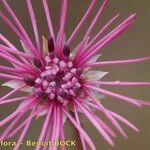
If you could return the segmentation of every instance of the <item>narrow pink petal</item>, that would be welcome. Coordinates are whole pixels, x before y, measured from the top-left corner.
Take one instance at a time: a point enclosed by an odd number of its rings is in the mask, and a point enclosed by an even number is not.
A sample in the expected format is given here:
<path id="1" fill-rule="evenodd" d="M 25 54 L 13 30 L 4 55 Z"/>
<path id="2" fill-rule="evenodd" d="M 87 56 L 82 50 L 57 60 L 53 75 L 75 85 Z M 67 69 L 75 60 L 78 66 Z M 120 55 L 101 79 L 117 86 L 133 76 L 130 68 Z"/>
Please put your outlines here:
<path id="1" fill-rule="evenodd" d="M 93 20 L 90 26 L 84 36 L 82 42 L 81 42 L 79 47 L 77 51 L 77 55 L 81 53 L 85 44 L 85 41 L 88 37 L 95 25 L 98 19 L 101 15 L 103 11 L 107 4 L 108 0 L 104 0 L 103 4 L 100 6 L 99 10 Z"/>
<path id="2" fill-rule="evenodd" d="M 83 25 L 87 19 L 89 17 L 92 10 L 96 1 L 97 0 L 92 0 L 87 10 L 79 23 L 74 30 L 70 37 L 68 38 L 67 45 L 70 45 L 71 43 L 74 39 Z"/>
<path id="3" fill-rule="evenodd" d="M 119 16 L 119 14 L 116 15 L 109 20 L 108 22 L 97 34 L 89 43 L 86 48 L 87 49 L 89 49 L 94 43 L 102 34 L 111 24 L 112 26 L 112 24 Z"/>
<path id="4" fill-rule="evenodd" d="M 61 124 L 60 126 L 61 120 L 60 116 L 61 117 L 60 113 L 60 109 L 58 105 L 57 112 L 57 119 L 56 130 L 55 137 L 55 141 L 59 140 L 61 129 Z M 56 145 L 53 150 L 56 150 L 57 149 Z"/>
<path id="5" fill-rule="evenodd" d="M 15 117 L 21 112 L 23 112 L 27 111 L 30 107 L 31 105 L 35 103 L 35 98 L 33 99 L 31 99 L 30 102 L 21 109 L 17 109 L 12 113 L 2 120 L 0 122 L 0 128 L 2 126 L 11 120 Z"/>
<path id="6" fill-rule="evenodd" d="M 61 9 L 60 22 L 60 26 L 58 34 L 57 45 L 56 51 L 58 55 L 58 57 L 62 57 L 62 53 L 63 43 L 64 34 L 65 26 L 66 18 L 67 8 L 68 0 L 61 0 L 62 5 L 61 3 Z"/>
<path id="7" fill-rule="evenodd" d="M 111 136 L 115 138 L 117 136 L 114 132 L 104 121 L 99 118 L 100 117 L 95 116 L 98 121 L 103 128 L 105 130 L 107 130 L 105 131 L 111 135 Z"/>
<path id="8" fill-rule="evenodd" d="M 35 49 L 34 46 L 26 32 L 23 26 L 13 11 L 10 7 L 6 0 L 2 0 L 3 3 L 6 8 L 11 16 L 14 20 L 19 29 L 24 37 L 25 37 L 26 41 L 28 41 L 31 46 L 31 47 Z"/>
<path id="9" fill-rule="evenodd" d="M 21 131 L 19 130 L 23 130 L 22 129 L 28 122 L 28 118 L 22 122 L 21 125 L 20 125 L 15 129 L 11 132 L 9 134 L 7 138 L 11 138 L 15 136 L 16 136 L 17 133 Z"/>
<path id="10" fill-rule="evenodd" d="M 28 122 L 28 118 L 24 121 L 23 121 L 21 125 L 20 125 L 10 133 L 9 134 L 7 138 L 11 138 L 17 134 L 27 123 Z"/>
<path id="11" fill-rule="evenodd" d="M 56 107 L 58 106 L 55 106 L 53 110 L 53 123 L 52 130 L 53 128 L 51 135 L 50 141 L 53 142 L 55 141 L 56 128 L 57 122 L 57 115 L 56 114 L 57 112 Z M 54 145 L 51 145 L 48 149 L 48 150 L 52 150 L 54 147 Z"/>
<path id="12" fill-rule="evenodd" d="M 10 7 L 6 0 L 2 0 L 3 3 L 6 8 L 13 19 L 21 33 L 25 39 L 24 44 L 25 43 L 27 43 L 25 41 L 27 41 L 29 48 L 30 46 L 30 51 L 33 52 L 35 53 L 33 54 L 36 54 L 40 57 L 39 55 L 41 54 L 37 53 L 37 51 L 29 37 L 23 26 L 13 11 Z"/>
<path id="13" fill-rule="evenodd" d="M 20 54 L 21 50 L 18 50 L 7 38 L 2 35 L 2 34 L 0 34 L 0 40 L 2 40 L 9 48 L 12 48 L 8 50 L 8 51 L 13 53 L 14 51 L 18 53 L 18 51 L 19 51 Z M 31 64 L 29 62 L 30 59 L 25 59 L 27 57 L 28 58 L 29 57 L 29 58 L 33 58 L 32 54 L 29 55 L 26 53 L 27 55 L 26 56 L 23 56 L 23 58 L 21 56 L 20 58 L 24 63 L 27 64 L 29 67 L 32 68 Z M 13 51 L 11 49 L 13 49 Z M 11 50 L 11 51 L 10 50 Z M 21 54 L 22 55 L 22 54 Z M 24 55 L 25 55 L 25 54 Z M 25 57 L 25 58 L 24 57 Z"/>
<path id="14" fill-rule="evenodd" d="M 48 109 L 48 113 L 47 114 L 43 125 L 42 130 L 39 137 L 38 141 L 41 142 L 43 141 L 46 134 L 48 125 L 50 118 L 50 117 L 52 113 L 53 105 L 51 104 Z M 40 150 L 40 146 L 38 146 L 37 145 L 36 150 Z"/>
<path id="15" fill-rule="evenodd" d="M 60 115 L 61 115 L 60 119 L 61 117 L 60 123 L 61 127 L 60 128 L 60 140 L 64 141 L 65 139 L 64 127 L 63 118 L 64 114 L 65 115 L 62 110 L 59 111 L 61 111 Z M 66 146 L 64 145 L 65 146 L 61 146 L 60 150 L 66 150 Z"/>
<path id="16" fill-rule="evenodd" d="M 8 93 L 0 98 L 0 101 L 5 99 L 11 96 L 17 92 L 26 85 L 22 85 L 20 86 L 19 87 L 12 90 Z"/>
<path id="17" fill-rule="evenodd" d="M 9 115 L 4 119 L 0 121 L 0 127 L 7 123 L 7 122 L 11 120 L 15 117 L 21 112 L 17 110 L 15 111 Z"/>
<path id="18" fill-rule="evenodd" d="M 93 94 L 94 93 L 92 93 L 87 90 L 86 91 L 87 93 L 90 97 L 101 110 L 112 123 L 121 134 L 126 138 L 128 138 L 127 134 L 126 134 L 119 124 L 112 116 L 109 112 L 108 110 L 107 112 L 107 110 L 101 103 Z"/>
<path id="19" fill-rule="evenodd" d="M 57 115 L 53 117 L 56 117 L 54 120 L 53 128 L 54 130 L 52 134 L 51 141 L 57 141 L 59 139 L 60 131 L 60 108 L 57 107 L 59 106 L 54 106 L 56 107 L 55 110 L 56 108 L 55 112 L 56 110 L 55 115 Z M 57 147 L 54 145 L 53 145 L 48 149 L 51 150 L 56 150 Z"/>
<path id="20" fill-rule="evenodd" d="M 150 57 L 143 57 L 139 58 L 131 59 L 124 60 L 120 60 L 108 61 L 104 61 L 98 62 L 91 64 L 85 64 L 84 67 L 95 67 L 102 66 L 117 65 L 125 65 L 135 63 L 137 63 L 150 60 Z"/>
<path id="21" fill-rule="evenodd" d="M 96 149 L 92 141 L 89 137 L 88 135 L 76 121 L 65 109 L 62 109 L 63 111 L 69 119 L 78 130 L 80 133 L 84 138 L 91 148 L 91 150 L 96 150 Z"/>
<path id="22" fill-rule="evenodd" d="M 53 121 L 53 117 L 52 115 L 50 121 L 49 119 L 49 124 L 46 134 L 44 141 L 49 141 L 51 137 L 51 135 L 53 128 L 52 129 Z M 48 146 L 45 146 L 45 148 L 44 146 L 42 150 L 47 150 L 48 148 Z"/>
<path id="23" fill-rule="evenodd" d="M 98 42 L 92 47 L 96 47 L 106 40 L 107 38 L 112 37 L 113 37 L 114 40 L 116 37 L 116 36 L 121 35 L 119 34 L 123 32 L 134 23 L 136 16 L 136 14 L 133 14 L 131 15 L 120 24 L 105 36 Z"/>
<path id="24" fill-rule="evenodd" d="M 22 52 L 18 50 L 11 48 L 8 47 L 0 44 L 0 50 L 1 52 L 6 51 L 7 51 L 14 54 L 21 56 L 19 57 L 24 57 L 29 59 L 33 58 L 33 57 Z"/>
<path id="25" fill-rule="evenodd" d="M 106 85 L 111 86 L 109 85 L 116 86 L 150 86 L 150 82 L 133 82 L 119 81 L 91 81 L 89 82 L 95 85 Z"/>
<path id="26" fill-rule="evenodd" d="M 14 119 L 12 123 L 8 126 L 0 137 L 1 142 L 3 140 L 4 140 L 9 133 L 13 128 L 19 121 L 21 118 L 26 112 L 23 112 L 21 113 Z"/>
<path id="27" fill-rule="evenodd" d="M 138 128 L 133 125 L 133 124 L 123 117 L 111 111 L 110 111 L 113 116 L 117 119 L 124 123 L 125 124 L 129 127 L 136 131 L 137 132 L 139 132 Z"/>
<path id="28" fill-rule="evenodd" d="M 1 57 L 19 66 L 23 68 L 27 68 L 25 65 L 13 57 L 10 57 L 10 56 L 0 52 L 0 57 Z"/>
<path id="29" fill-rule="evenodd" d="M 8 54 L 8 56 L 6 51 L 5 54 L 0 52 L 0 57 L 6 60 L 10 63 L 15 66 L 16 69 L 17 67 L 20 68 L 18 67 L 23 68 L 24 66 L 25 65 L 14 57 L 11 57 L 13 56 Z"/>
<path id="30" fill-rule="evenodd" d="M 17 49 L 8 39 L 1 34 L 0 35 L 0 40 L 1 40 L 9 47 L 14 50 L 18 53 L 18 50 L 20 54 L 20 50 Z M 24 56 L 23 55 L 23 59 L 21 56 L 20 58 L 21 60 L 31 68 L 32 68 L 30 63 L 29 62 L 30 58 L 29 60 L 25 59 L 27 57 L 32 58 L 33 58 L 32 54 Z M 11 49 L 7 50 L 10 51 L 10 50 Z M 12 53 L 14 52 L 13 50 Z M 26 52 L 26 54 L 27 54 L 27 53 Z M 21 55 L 22 55 L 22 54 L 21 53 Z M 25 54 L 24 53 L 24 55 L 25 55 Z M 25 57 L 25 58 L 24 58 L 24 57 Z"/>
<path id="31" fill-rule="evenodd" d="M 21 40 L 22 40 L 27 47 L 29 47 L 32 53 L 34 54 L 38 51 L 35 52 L 35 48 L 34 50 L 32 46 L 31 48 L 30 42 L 29 44 L 27 40 L 26 42 L 26 40 L 23 36 L 16 28 L 10 20 L 0 11 L 0 16 L 10 27 L 14 32 L 20 39 Z"/>
<path id="32" fill-rule="evenodd" d="M 12 73 L 22 73 L 25 72 L 23 73 L 27 72 L 19 69 L 18 69 L 5 66 L 0 65 L 0 70 L 7 71 L 5 72 Z"/>
<path id="33" fill-rule="evenodd" d="M 58 127 L 57 122 L 57 107 L 55 104 L 53 115 L 54 118 L 52 119 L 54 120 L 53 124 L 53 128 L 51 137 L 51 141 L 54 142 L 55 141 L 56 133 L 58 128 L 56 127 Z M 55 150 L 55 147 L 57 146 L 53 145 L 49 147 L 49 150 Z"/>
<path id="34" fill-rule="evenodd" d="M 79 65 L 83 65 L 86 62 L 94 55 L 98 52 L 98 50 L 102 49 L 105 46 L 111 41 L 118 37 L 118 36 L 130 27 L 133 23 L 135 19 L 135 14 L 130 16 L 125 20 L 125 21 L 118 26 L 111 32 L 108 34 L 102 39 L 90 48 L 87 52 L 83 57 L 85 57 L 80 63 L 79 61 Z"/>
<path id="35" fill-rule="evenodd" d="M 46 17 L 48 25 L 50 35 L 53 39 L 55 44 L 55 37 L 53 28 L 52 21 L 50 13 L 48 6 L 47 0 L 42 0 L 43 4 Z"/>
<path id="36" fill-rule="evenodd" d="M 150 102 L 148 101 L 138 100 L 139 103 L 143 106 L 150 106 Z"/>
<path id="37" fill-rule="evenodd" d="M 5 59 L 11 63 L 12 64 L 18 65 L 17 66 L 25 69 L 31 73 L 35 74 L 36 76 L 35 70 L 31 69 L 28 65 L 22 63 L 15 58 L 10 55 L 7 55 L 5 52 L 5 54 L 0 52 L 0 57 L 4 58 Z"/>
<path id="38" fill-rule="evenodd" d="M 5 44 L 11 48 L 16 49 L 17 49 L 8 39 L 1 34 L 0 35 L 0 40 L 2 40 Z"/>
<path id="39" fill-rule="evenodd" d="M 1 34 L 0 33 L 0 37 L 1 43 L 2 41 L 5 45 L 6 43 L 6 46 L 2 44 L 1 45 L 2 47 L 7 48 L 11 48 L 15 50 L 15 52 L 17 51 L 21 51 L 17 49 L 8 39 Z M 3 51 L 3 53 L 8 53 L 5 51 Z M 10 51 L 13 53 L 13 51 L 9 50 Z M 14 53 L 14 54 L 15 54 L 16 53 Z M 29 55 L 28 54 L 28 56 L 29 56 Z M 31 56 L 30 55 L 30 57 L 31 57 Z"/>
<path id="40" fill-rule="evenodd" d="M 40 42 L 38 30 L 36 22 L 36 20 L 33 8 L 31 2 L 31 0 L 26 0 L 27 5 L 30 16 L 31 21 L 32 23 L 32 25 L 34 32 L 35 37 L 37 48 L 40 52 L 41 47 Z"/>
<path id="41" fill-rule="evenodd" d="M 32 95 L 30 99 L 27 99 L 21 102 L 17 109 L 18 110 L 22 112 L 23 110 L 23 112 L 31 109 L 32 108 L 34 108 L 32 107 L 38 103 L 37 98 L 34 94 L 33 98 Z"/>
<path id="42" fill-rule="evenodd" d="M 96 119 L 95 119 L 93 115 L 90 114 L 92 113 L 88 110 L 81 104 L 77 101 L 76 102 L 77 105 L 80 109 L 86 116 L 97 129 L 99 132 L 104 138 L 111 146 L 114 146 L 114 144 L 111 138 L 110 137 L 100 125 Z"/>
<path id="43" fill-rule="evenodd" d="M 127 125 L 127 126 L 131 128 L 137 132 L 139 131 L 133 124 L 123 117 L 119 115 L 114 112 L 111 111 L 107 109 L 116 119 L 122 122 Z M 96 105 L 90 102 L 86 102 L 86 104 L 92 107 L 97 109 L 97 110 L 101 111 L 101 109 Z"/>
<path id="44" fill-rule="evenodd" d="M 82 145 L 83 150 L 86 150 L 86 144 L 84 139 L 82 135 L 82 133 L 81 135 L 79 131 L 79 133 Z M 74 107 L 75 118 L 78 124 L 81 125 L 78 114 L 76 108 L 75 104 Z"/>
<path id="45" fill-rule="evenodd" d="M 87 45 L 84 49 L 88 50 L 96 41 L 103 33 L 118 17 L 120 15 L 118 14 L 116 15 L 112 18 L 111 18 L 107 24 L 99 31 L 96 35 Z M 86 51 L 84 51 L 78 56 L 76 56 L 76 60 L 80 59 L 79 60 L 81 59 L 80 56 L 80 55 L 84 55 Z"/>
<path id="46" fill-rule="evenodd" d="M 8 79 L 21 80 L 22 82 L 23 79 L 24 78 L 12 75 L 9 75 L 1 73 L 0 72 L 0 77 L 3 78 Z"/>
<path id="47" fill-rule="evenodd" d="M 95 118 L 105 131 L 113 137 L 115 138 L 117 136 L 111 128 L 101 119 L 94 114 L 94 116 L 93 113 L 91 113 Z M 89 109 L 90 112 L 91 108 L 92 107 L 93 107 L 101 111 L 101 109 L 97 106 L 96 105 L 96 104 L 91 103 L 93 102 L 89 102 L 85 101 L 87 102 L 84 101 L 84 106 Z M 80 101 L 83 102 L 83 100 Z"/>
<path id="48" fill-rule="evenodd" d="M 0 101 L 0 105 L 14 102 L 19 101 L 25 100 L 31 98 L 31 96 L 24 96 L 15 98 L 10 99 L 6 99 L 2 101 Z"/>
<path id="49" fill-rule="evenodd" d="M 32 75 L 34 74 L 26 70 L 23 69 L 25 68 L 13 68 L 5 66 L 0 65 L 0 70 L 3 71 L 4 71 L 10 74 L 14 74 L 19 76 L 22 75 L 22 76 L 27 75 Z"/>
<path id="50" fill-rule="evenodd" d="M 36 108 L 35 106 L 30 114 L 29 119 L 28 117 L 28 122 L 25 126 L 17 142 L 17 144 L 14 148 L 13 150 L 19 150 L 19 148 L 21 144 L 20 144 L 23 140 L 30 125 L 33 118 L 32 114 L 35 112 Z"/>
<path id="51" fill-rule="evenodd" d="M 128 102 L 136 106 L 141 106 L 141 105 L 138 101 L 138 99 L 136 99 L 129 97 L 119 94 L 106 90 L 102 89 L 103 88 L 98 88 L 90 85 L 86 85 L 86 87 L 90 89 L 98 92 L 105 95 L 117 98 L 118 99 Z"/>
<path id="52" fill-rule="evenodd" d="M 12 138 L 15 134 L 16 136 L 16 133 L 20 132 L 18 131 L 21 130 L 23 128 L 28 121 L 28 118 L 22 122 L 21 125 L 20 125 L 15 129 L 8 135 L 8 138 Z M 47 108 L 47 104 L 46 106 L 44 106 L 37 111 L 33 114 L 33 117 L 37 116 L 39 113 Z"/>

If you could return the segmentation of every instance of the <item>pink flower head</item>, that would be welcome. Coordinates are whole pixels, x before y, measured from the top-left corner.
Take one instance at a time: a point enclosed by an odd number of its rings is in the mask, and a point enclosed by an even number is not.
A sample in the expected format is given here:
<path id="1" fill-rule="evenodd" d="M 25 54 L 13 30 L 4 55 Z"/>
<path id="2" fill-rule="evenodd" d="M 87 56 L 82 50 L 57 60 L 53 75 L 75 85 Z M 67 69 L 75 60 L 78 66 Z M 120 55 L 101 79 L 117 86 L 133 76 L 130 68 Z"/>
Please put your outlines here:
<path id="1" fill-rule="evenodd" d="M 92 141 L 81 125 L 81 120 L 78 118 L 80 113 L 85 115 L 91 122 L 105 140 L 112 146 L 114 146 L 113 139 L 117 136 L 110 126 L 106 123 L 94 113 L 93 108 L 103 113 L 110 122 L 119 132 L 123 137 L 127 138 L 127 135 L 119 123 L 121 122 L 137 132 L 139 131 L 133 124 L 123 117 L 105 107 L 99 97 L 102 95 L 116 98 L 121 101 L 127 102 L 133 105 L 138 106 L 149 105 L 150 103 L 142 100 L 133 98 L 110 91 L 103 88 L 103 85 L 108 86 L 150 86 L 149 82 L 102 81 L 102 78 L 109 72 L 104 72 L 99 70 L 95 70 L 94 67 L 97 67 L 113 65 L 126 65 L 128 64 L 142 62 L 150 59 L 150 57 L 145 57 L 125 60 L 107 61 L 97 61 L 102 52 L 103 47 L 107 45 L 130 27 L 134 22 L 136 14 L 131 15 L 101 39 L 100 37 L 109 26 L 117 19 L 119 15 L 112 17 L 104 27 L 91 39 L 90 35 L 98 19 L 106 6 L 108 1 L 104 0 L 93 20 L 86 32 L 81 41 L 76 47 L 73 52 L 70 47 L 89 16 L 96 2 L 95 0 L 91 0 L 90 4 L 84 15 L 70 36 L 66 40 L 65 35 L 65 28 L 67 9 L 68 0 L 61 0 L 60 27 L 56 38 L 54 32 L 50 12 L 48 6 L 47 0 L 42 0 L 44 10 L 47 21 L 49 32 L 49 37 L 39 36 L 37 24 L 33 8 L 30 0 L 26 0 L 26 2 L 32 25 L 36 44 L 34 45 L 28 35 L 23 26 L 9 5 L 6 0 L 1 0 L 6 9 L 13 20 L 13 23 L 8 19 L 2 11 L 0 11 L 0 16 L 18 37 L 22 45 L 24 52 L 12 44 L 7 38 L 0 34 L 0 38 L 1 42 L 0 47 L 0 57 L 8 61 L 13 66 L 9 67 L 0 64 L 0 69 L 5 73 L 0 73 L 0 77 L 10 80 L 2 85 L 12 88 L 10 92 L 0 98 L 0 104 L 12 103 L 18 101 L 21 103 L 18 108 L 4 119 L 0 121 L 0 127 L 9 122 L 8 126 L 0 136 L 0 140 L 11 138 L 20 132 L 18 143 L 14 148 L 14 150 L 18 150 L 21 142 L 22 142 L 34 117 L 44 116 L 45 118 L 38 141 L 50 141 L 63 140 L 65 139 L 64 126 L 66 119 L 69 119 L 77 130 L 78 130 L 83 148 L 83 150 L 87 150 L 87 145 L 89 145 L 91 150 L 96 150 L 96 149 Z M 14 94 L 23 90 L 28 95 L 14 98 L 9 98 Z M 46 147 L 44 149 L 57 150 L 56 146 Z M 20 118 L 24 118 L 24 121 L 18 125 Z M 37 146 L 36 150 L 42 149 L 42 146 Z M 74 112 L 74 116 L 70 115 Z M 62 149 L 66 149 L 64 146 Z M 26 118 L 24 117 L 28 114 Z"/>

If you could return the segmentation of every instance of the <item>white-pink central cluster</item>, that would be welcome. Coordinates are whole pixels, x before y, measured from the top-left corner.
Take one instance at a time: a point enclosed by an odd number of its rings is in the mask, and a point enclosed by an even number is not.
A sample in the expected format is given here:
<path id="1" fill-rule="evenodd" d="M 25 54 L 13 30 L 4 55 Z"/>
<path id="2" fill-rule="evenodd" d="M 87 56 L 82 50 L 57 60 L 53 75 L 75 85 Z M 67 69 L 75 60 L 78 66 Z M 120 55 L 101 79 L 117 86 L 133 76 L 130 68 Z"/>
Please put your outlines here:
<path id="1" fill-rule="evenodd" d="M 79 93 L 81 87 L 81 83 L 83 80 L 84 76 L 81 69 L 76 69 L 73 65 L 73 63 L 70 58 L 66 58 L 62 60 L 61 60 L 54 55 L 54 53 L 49 53 L 45 58 L 45 65 L 41 69 L 39 77 L 35 80 L 35 91 L 37 95 L 38 96 L 43 99 L 55 100 L 55 99 L 61 102 L 65 105 L 68 104 L 69 100 L 73 98 L 71 97 L 76 97 Z"/>

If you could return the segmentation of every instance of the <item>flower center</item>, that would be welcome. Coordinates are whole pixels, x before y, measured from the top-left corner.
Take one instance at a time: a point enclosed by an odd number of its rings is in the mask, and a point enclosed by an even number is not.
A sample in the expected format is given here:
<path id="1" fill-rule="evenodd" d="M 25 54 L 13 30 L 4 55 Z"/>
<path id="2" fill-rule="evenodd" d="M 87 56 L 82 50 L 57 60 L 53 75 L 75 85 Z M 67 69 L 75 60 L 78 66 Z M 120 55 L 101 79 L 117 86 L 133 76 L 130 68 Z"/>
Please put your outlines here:
<path id="1" fill-rule="evenodd" d="M 51 52 L 47 54 L 45 58 L 45 63 L 43 67 L 39 60 L 34 60 L 34 63 L 37 68 L 39 68 L 40 72 L 38 77 L 33 81 L 32 79 L 26 79 L 25 82 L 27 84 L 34 87 L 34 92 L 40 99 L 51 100 L 56 100 L 62 103 L 64 104 L 62 105 L 67 105 L 70 100 L 78 96 L 80 92 L 81 86 L 82 81 L 83 83 L 84 76 L 82 73 L 82 71 L 79 67 L 78 69 L 74 67 L 72 60 L 69 57 L 69 56 L 62 59 L 57 58 L 54 52 Z"/>

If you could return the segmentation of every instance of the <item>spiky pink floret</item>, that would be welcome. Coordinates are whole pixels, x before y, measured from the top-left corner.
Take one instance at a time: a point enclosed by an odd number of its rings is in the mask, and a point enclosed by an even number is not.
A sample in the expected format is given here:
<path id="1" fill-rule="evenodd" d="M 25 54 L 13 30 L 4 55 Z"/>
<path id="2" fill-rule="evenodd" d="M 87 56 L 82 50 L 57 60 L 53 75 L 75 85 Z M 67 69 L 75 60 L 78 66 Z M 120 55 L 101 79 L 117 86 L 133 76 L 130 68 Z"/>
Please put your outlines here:
<path id="1" fill-rule="evenodd" d="M 18 101 L 22 102 L 21 103 L 18 108 L 4 119 L 0 121 L 0 127 L 9 122 L 10 123 L 0 136 L 0 140 L 11 138 L 21 131 L 18 141 L 20 143 L 22 142 L 30 125 L 33 118 L 41 116 L 45 116 L 45 120 L 38 140 L 39 142 L 48 141 L 65 140 L 64 125 L 67 118 L 68 118 L 79 132 L 83 150 L 87 149 L 87 144 L 90 146 L 91 150 L 97 150 L 90 138 L 81 125 L 81 121 L 79 115 L 81 113 L 85 115 L 91 122 L 106 141 L 112 146 L 114 146 L 113 139 L 117 136 L 110 126 L 106 123 L 94 113 L 93 108 L 103 113 L 110 122 L 119 132 L 123 137 L 128 138 L 128 136 L 118 122 L 122 122 L 130 128 L 137 132 L 139 131 L 133 124 L 123 117 L 116 113 L 106 108 L 96 94 L 114 97 L 120 101 L 124 101 L 136 106 L 150 105 L 150 103 L 142 100 L 133 98 L 104 89 L 103 86 L 150 86 L 150 82 L 138 82 L 116 81 L 102 81 L 102 78 L 109 72 L 105 72 L 98 70 L 92 70 L 94 67 L 114 65 L 125 65 L 133 63 L 137 63 L 150 60 L 150 56 L 125 60 L 103 61 L 96 62 L 101 54 L 102 48 L 115 39 L 132 25 L 135 19 L 136 14 L 131 15 L 101 39 L 100 37 L 112 24 L 119 16 L 118 14 L 111 18 L 101 30 L 91 39 L 89 37 L 98 19 L 102 14 L 109 0 L 104 0 L 93 20 L 86 32 L 82 40 L 76 47 L 76 54 L 73 54 L 70 48 L 73 41 L 77 36 L 91 12 L 97 0 L 91 0 L 90 5 L 78 24 L 73 31 L 69 38 L 65 40 L 65 27 L 67 10 L 68 0 L 61 0 L 60 26 L 57 36 L 55 36 L 49 8 L 47 0 L 42 0 L 43 8 L 47 21 L 49 33 L 49 38 L 42 37 L 42 44 L 41 42 L 35 15 L 32 5 L 31 0 L 26 0 L 26 2 L 34 33 L 36 44 L 34 45 L 31 40 L 20 21 L 15 14 L 9 5 L 6 0 L 2 0 L 3 5 L 5 6 L 14 23 L 9 20 L 1 10 L 0 15 L 1 17 L 18 37 L 22 45 L 24 52 L 20 50 L 1 34 L 0 35 L 0 41 L 4 44 L 0 44 L 0 57 L 8 61 L 13 66 L 11 67 L 0 65 L 0 70 L 6 73 L 0 73 L 0 77 L 10 80 L 2 85 L 12 88 L 12 90 L 0 98 L 0 104 L 12 103 Z M 28 92 L 28 95 L 14 98 L 9 98 L 13 95 L 20 91 Z M 44 149 L 55 150 L 57 149 L 55 145 L 50 146 L 52 147 L 44 147 Z M 18 150 L 20 146 L 18 143 L 13 150 Z M 39 150 L 42 148 L 39 144 L 35 150 Z M 24 117 L 25 119 L 18 125 L 20 119 Z M 74 113 L 74 116 L 71 115 L 70 111 Z M 65 147 L 61 147 L 62 150 L 66 149 Z M 28 116 L 26 114 L 30 112 Z"/>

